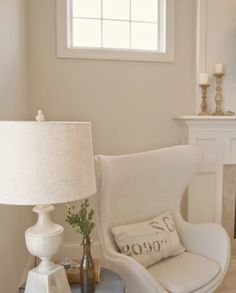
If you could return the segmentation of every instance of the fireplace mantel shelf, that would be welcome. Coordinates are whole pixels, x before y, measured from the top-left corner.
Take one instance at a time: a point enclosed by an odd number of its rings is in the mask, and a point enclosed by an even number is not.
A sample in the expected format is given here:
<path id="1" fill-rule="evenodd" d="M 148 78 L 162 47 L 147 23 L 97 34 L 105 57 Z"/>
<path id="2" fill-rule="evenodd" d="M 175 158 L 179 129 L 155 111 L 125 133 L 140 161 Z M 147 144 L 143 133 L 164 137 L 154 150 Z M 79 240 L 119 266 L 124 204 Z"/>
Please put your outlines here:
<path id="1" fill-rule="evenodd" d="M 187 128 L 192 131 L 196 130 L 209 131 L 218 130 L 219 132 L 226 131 L 236 131 L 236 116 L 205 116 L 189 115 L 186 115 L 182 116 L 174 116 L 174 120 L 176 120 L 183 128 Z"/>
<path id="2" fill-rule="evenodd" d="M 207 121 L 205 120 L 212 121 L 236 121 L 236 116 L 206 116 L 190 115 L 184 115 L 182 116 L 174 116 L 174 119 L 179 120 L 186 120 L 203 121 Z"/>

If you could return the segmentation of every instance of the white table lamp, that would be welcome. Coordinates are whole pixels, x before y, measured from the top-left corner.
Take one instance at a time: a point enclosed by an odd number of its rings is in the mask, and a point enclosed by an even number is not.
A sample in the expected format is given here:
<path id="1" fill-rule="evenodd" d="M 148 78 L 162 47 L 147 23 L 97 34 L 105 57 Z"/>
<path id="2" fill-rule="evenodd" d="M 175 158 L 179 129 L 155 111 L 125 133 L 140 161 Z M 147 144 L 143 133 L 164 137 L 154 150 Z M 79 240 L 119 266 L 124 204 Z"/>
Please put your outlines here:
<path id="1" fill-rule="evenodd" d="M 71 292 L 67 279 L 64 268 L 53 263 L 51 259 L 58 251 L 63 241 L 63 227 L 52 222 L 50 218 L 50 212 L 55 208 L 50 204 L 69 202 L 85 198 L 95 193 L 96 189 L 94 169 L 94 165 L 91 130 L 91 124 L 86 122 L 43 122 L 44 117 L 39 111 L 38 122 L 20 122 L 0 121 L 0 203 L 4 204 L 19 205 L 36 205 L 32 210 L 38 214 L 38 219 L 36 224 L 26 230 L 25 235 L 27 247 L 31 254 L 41 259 L 39 266 L 29 272 L 27 280 L 25 293 L 66 293 Z"/>

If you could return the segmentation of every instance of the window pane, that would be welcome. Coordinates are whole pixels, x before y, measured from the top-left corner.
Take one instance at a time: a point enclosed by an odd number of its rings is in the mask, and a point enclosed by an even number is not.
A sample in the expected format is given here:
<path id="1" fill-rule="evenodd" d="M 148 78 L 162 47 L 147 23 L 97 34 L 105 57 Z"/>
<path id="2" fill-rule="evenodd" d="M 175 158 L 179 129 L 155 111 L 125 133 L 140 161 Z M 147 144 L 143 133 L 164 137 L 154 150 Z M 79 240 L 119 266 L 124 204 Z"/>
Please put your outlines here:
<path id="1" fill-rule="evenodd" d="M 157 24 L 141 23 L 131 23 L 131 49 L 148 50 L 157 50 Z"/>
<path id="2" fill-rule="evenodd" d="M 129 20 L 130 16 L 130 0 L 103 0 L 103 18 L 108 19 L 112 19 Z"/>
<path id="3" fill-rule="evenodd" d="M 158 17 L 157 14 L 158 6 L 157 4 L 158 0 L 131 0 L 131 20 L 139 21 L 156 22 Z"/>
<path id="4" fill-rule="evenodd" d="M 86 19 L 74 19 L 73 22 L 73 46 L 88 47 L 101 47 L 101 22 L 100 20 Z"/>
<path id="5" fill-rule="evenodd" d="M 103 24 L 103 47 L 108 48 L 118 48 L 122 49 L 129 48 L 129 22 L 121 21 L 105 21 L 104 19 Z"/>
<path id="6" fill-rule="evenodd" d="M 82 17 L 97 18 L 101 18 L 101 0 L 73 0 L 73 17 Z"/>

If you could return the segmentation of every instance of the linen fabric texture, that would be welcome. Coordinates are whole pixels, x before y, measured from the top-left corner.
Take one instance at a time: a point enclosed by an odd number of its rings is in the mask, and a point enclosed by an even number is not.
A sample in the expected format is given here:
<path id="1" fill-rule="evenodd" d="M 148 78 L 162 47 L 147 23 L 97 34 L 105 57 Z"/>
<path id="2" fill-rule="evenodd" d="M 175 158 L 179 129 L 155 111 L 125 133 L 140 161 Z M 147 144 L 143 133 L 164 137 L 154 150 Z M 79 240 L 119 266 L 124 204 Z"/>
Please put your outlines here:
<path id="1" fill-rule="evenodd" d="M 115 241 L 121 253 L 131 257 L 135 259 L 145 267 L 148 267 L 162 259 L 171 256 L 175 256 L 183 253 L 185 249 L 181 243 L 176 228 L 173 211 L 169 210 L 147 221 L 125 225 L 117 226 L 112 228 L 112 232 L 114 236 Z"/>

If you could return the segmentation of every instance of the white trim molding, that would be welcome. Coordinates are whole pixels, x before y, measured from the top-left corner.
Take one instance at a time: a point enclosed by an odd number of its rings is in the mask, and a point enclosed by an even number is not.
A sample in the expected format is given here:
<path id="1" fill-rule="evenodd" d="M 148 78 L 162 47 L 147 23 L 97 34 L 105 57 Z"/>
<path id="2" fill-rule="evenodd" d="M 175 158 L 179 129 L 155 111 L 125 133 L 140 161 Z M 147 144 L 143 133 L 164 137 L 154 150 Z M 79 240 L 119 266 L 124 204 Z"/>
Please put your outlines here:
<path id="1" fill-rule="evenodd" d="M 200 73 L 204 73 L 206 72 L 207 64 L 207 25 L 208 0 L 197 0 L 197 35 L 196 33 L 197 38 L 196 42 L 197 46 L 196 55 L 196 97 L 200 97 L 201 93 L 199 86 Z M 196 99 L 196 115 L 200 108 L 201 101 L 200 99 Z"/>
<path id="2" fill-rule="evenodd" d="M 114 60 L 141 61 L 160 62 L 175 62 L 175 0 L 166 0 L 167 5 L 166 10 L 166 52 L 159 52 L 132 50 L 109 49 L 79 48 L 72 48 L 70 45 L 70 31 L 69 16 L 70 12 L 69 5 L 69 0 L 57 0 L 57 56 L 60 58 L 74 58 L 91 59 Z"/>
<path id="3" fill-rule="evenodd" d="M 82 246 L 80 242 L 65 242 L 64 244 L 55 258 L 57 259 L 55 260 L 61 260 L 68 257 L 68 258 L 75 259 L 81 259 L 82 253 Z M 92 242 L 92 246 L 91 249 L 93 258 L 97 258 L 101 259 L 102 257 L 100 242 L 96 240 Z"/>
<path id="4" fill-rule="evenodd" d="M 36 259 L 34 256 L 30 255 L 29 255 L 24 269 L 21 276 L 20 280 L 18 284 L 18 288 L 22 287 L 25 284 L 29 270 L 30 270 L 35 267 L 35 263 Z"/>
<path id="5" fill-rule="evenodd" d="M 81 259 L 82 253 L 82 247 L 80 243 L 78 242 L 65 242 L 64 244 L 58 253 L 54 258 L 54 261 L 58 262 L 66 258 L 75 259 L 73 260 L 80 259 Z M 35 266 L 36 258 L 30 255 L 29 255 L 19 282 L 18 287 L 20 287 L 24 285 L 27 278 L 28 271 L 34 268 Z M 103 258 L 100 243 L 97 239 L 96 241 L 92 242 L 92 254 L 93 258 L 96 258 L 100 260 L 101 264 L 103 264 Z"/>

